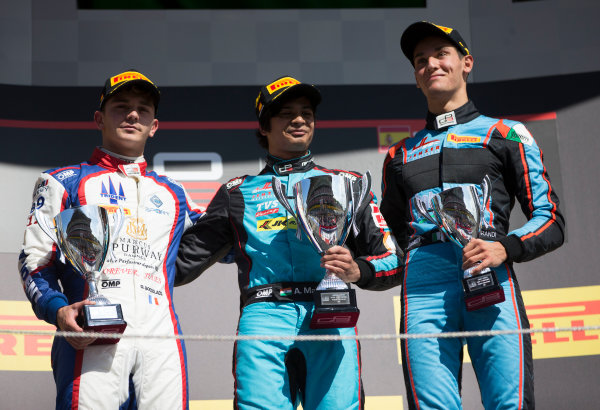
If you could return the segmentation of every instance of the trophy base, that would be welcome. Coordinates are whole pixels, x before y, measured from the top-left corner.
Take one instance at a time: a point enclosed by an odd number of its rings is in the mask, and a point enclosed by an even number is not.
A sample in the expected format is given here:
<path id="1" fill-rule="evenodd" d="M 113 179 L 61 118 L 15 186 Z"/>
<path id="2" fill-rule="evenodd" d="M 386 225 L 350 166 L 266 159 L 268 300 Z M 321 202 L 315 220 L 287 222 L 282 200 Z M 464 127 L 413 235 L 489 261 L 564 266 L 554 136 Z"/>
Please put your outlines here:
<path id="1" fill-rule="evenodd" d="M 476 310 L 502 302 L 505 300 L 505 295 L 503 289 L 498 282 L 494 272 L 491 269 L 486 272 L 483 272 L 478 275 L 469 277 L 463 279 L 464 298 L 467 310 L 470 311 Z"/>
<path id="2" fill-rule="evenodd" d="M 310 324 L 310 329 L 336 328 L 355 327 L 360 312 L 356 305 L 356 300 L 355 289 L 345 289 L 317 290 L 314 294 L 315 305 Z"/>
<path id="3" fill-rule="evenodd" d="M 127 325 L 123 318 L 122 312 L 120 304 L 111 304 L 107 305 L 84 305 L 82 328 L 87 331 L 102 333 L 123 333 Z M 114 344 L 118 343 L 120 339 L 116 338 L 98 338 L 90 345 Z"/>

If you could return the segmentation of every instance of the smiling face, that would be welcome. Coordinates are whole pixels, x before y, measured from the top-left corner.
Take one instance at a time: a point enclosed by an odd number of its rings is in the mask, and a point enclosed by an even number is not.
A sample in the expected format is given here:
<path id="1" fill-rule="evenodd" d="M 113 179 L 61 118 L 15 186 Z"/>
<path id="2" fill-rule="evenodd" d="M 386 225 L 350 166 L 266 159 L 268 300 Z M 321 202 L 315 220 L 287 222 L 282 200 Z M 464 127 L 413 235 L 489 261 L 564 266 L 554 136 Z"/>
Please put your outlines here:
<path id="1" fill-rule="evenodd" d="M 260 133 L 268 138 L 268 150 L 271 155 L 278 158 L 287 159 L 295 158 L 307 154 L 308 150 L 313 138 L 315 117 L 313 108 L 310 101 L 307 97 L 300 97 L 284 102 L 281 106 L 279 112 L 270 118 L 270 130 L 260 129 Z"/>
<path id="2" fill-rule="evenodd" d="M 429 109 L 432 113 L 440 113 L 452 110 L 466 103 L 468 99 L 466 88 L 466 80 L 473 66 L 473 57 L 469 55 L 464 56 L 447 40 L 441 37 L 426 37 L 415 46 L 413 62 L 415 70 L 414 74 L 417 86 L 424 94 L 428 101 Z"/>
<path id="3" fill-rule="evenodd" d="M 134 88 L 121 91 L 108 99 L 105 103 L 102 111 L 95 111 L 94 118 L 97 126 L 102 132 L 102 146 L 112 152 L 122 155 L 135 157 L 143 155 L 146 140 L 154 135 L 158 127 L 158 121 L 155 117 L 155 108 L 153 99 L 149 94 L 137 92 Z"/>

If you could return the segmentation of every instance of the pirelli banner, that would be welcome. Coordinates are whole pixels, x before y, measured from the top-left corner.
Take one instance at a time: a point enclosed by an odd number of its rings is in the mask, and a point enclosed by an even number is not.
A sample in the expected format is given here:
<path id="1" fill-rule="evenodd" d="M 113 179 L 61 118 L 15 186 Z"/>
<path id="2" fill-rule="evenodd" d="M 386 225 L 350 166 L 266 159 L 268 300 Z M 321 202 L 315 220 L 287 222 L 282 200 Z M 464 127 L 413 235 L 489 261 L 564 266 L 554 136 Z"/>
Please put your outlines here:
<path id="1" fill-rule="evenodd" d="M 471 96 L 483 114 L 522 121 L 543 150 L 544 160 L 568 223 L 566 242 L 560 249 L 533 261 L 514 265 L 531 325 L 534 329 L 568 329 L 555 332 L 538 331 L 532 334 L 535 376 L 535 397 L 538 408 L 596 408 L 600 395 L 597 384 L 600 361 L 600 330 L 586 328 L 600 325 L 600 285 L 597 268 L 600 264 L 600 223 L 595 212 L 600 201 L 595 156 L 598 136 L 590 134 L 600 103 L 580 89 L 579 98 L 564 91 L 591 80 L 585 75 L 469 86 Z M 0 293 L 0 383 L 3 387 L 3 408 L 51 408 L 55 393 L 50 363 L 52 335 L 35 333 L 54 330 L 53 326 L 36 319 L 22 289 L 16 260 L 31 207 L 31 195 L 38 172 L 57 166 L 78 163 L 89 158 L 94 146 L 100 145 L 100 134 L 91 120 L 99 98 L 100 89 L 74 88 L 55 90 L 52 104 L 35 104 L 47 98 L 48 88 L 0 86 L 0 129 L 3 145 L 0 155 L 4 199 L 2 203 L 3 234 L 0 238 L 0 264 L 4 278 Z M 256 173 L 264 166 L 264 153 L 255 140 L 256 123 L 253 106 L 258 87 L 161 88 L 158 132 L 148 143 L 145 156 L 152 168 L 181 182 L 195 202 L 205 207 L 221 184 L 239 176 Z M 380 198 L 381 166 L 389 146 L 412 135 L 424 126 L 425 100 L 413 86 L 323 86 L 312 151 L 320 165 L 373 174 L 373 193 Z M 398 409 L 406 406 L 398 338 L 400 287 L 382 292 L 356 291 L 361 314 L 358 324 L 359 335 L 388 335 L 380 339 L 371 338 L 361 341 L 362 373 L 367 409 Z M 236 265 L 216 264 L 193 282 L 174 290 L 175 306 L 185 335 L 235 336 L 239 309 Z M 210 341 L 187 340 L 188 379 L 193 409 L 223 409 L 232 407 L 233 381 L 231 370 L 233 341 L 214 338 Z M 477 381 L 465 351 L 462 388 L 464 409 L 482 409 Z M 269 218 L 274 199 L 266 196 L 258 209 L 262 217 L 256 231 L 298 229 L 293 219 Z M 512 229 L 525 222 L 518 205 L 513 209 Z M 139 235 L 153 226 L 141 225 L 124 230 L 126 235 Z M 468 143 L 473 136 L 451 134 L 454 143 Z M 561 91 L 549 94 L 548 89 Z"/>

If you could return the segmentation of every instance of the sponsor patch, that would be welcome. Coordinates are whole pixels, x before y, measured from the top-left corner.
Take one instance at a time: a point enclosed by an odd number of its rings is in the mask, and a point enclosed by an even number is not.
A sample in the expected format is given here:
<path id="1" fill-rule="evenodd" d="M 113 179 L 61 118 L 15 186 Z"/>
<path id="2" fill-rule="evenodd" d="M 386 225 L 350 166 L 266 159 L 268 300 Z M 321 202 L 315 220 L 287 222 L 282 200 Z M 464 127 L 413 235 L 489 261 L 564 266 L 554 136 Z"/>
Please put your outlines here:
<path id="1" fill-rule="evenodd" d="M 259 289 L 261 290 L 257 291 L 256 296 L 258 298 L 264 298 L 272 296 L 273 290 L 270 286 L 269 288 Z"/>
<path id="2" fill-rule="evenodd" d="M 48 190 L 48 180 L 43 180 L 42 182 L 35 187 L 33 195 L 34 197 Z"/>
<path id="3" fill-rule="evenodd" d="M 396 253 L 396 249 L 395 242 L 390 232 L 385 232 L 384 234 L 383 243 L 387 250 L 391 253 Z"/>
<path id="4" fill-rule="evenodd" d="M 292 217 L 286 218 L 288 217 L 279 217 L 275 218 L 257 221 L 257 231 L 287 230 L 288 229 L 297 229 L 297 225 L 296 220 Z"/>
<path id="5" fill-rule="evenodd" d="M 119 206 L 103 205 L 99 205 L 102 207 L 107 210 L 109 214 L 112 214 L 116 212 L 120 207 Z M 128 216 L 132 214 L 130 209 L 121 207 L 122 210 L 124 215 Z"/>
<path id="6" fill-rule="evenodd" d="M 103 279 L 100 284 L 101 289 L 103 289 L 120 288 L 121 282 L 119 279 Z"/>
<path id="7" fill-rule="evenodd" d="M 118 194 L 112 182 L 112 180 L 109 176 L 108 181 L 108 190 L 103 180 L 101 184 L 101 194 L 100 192 L 101 197 L 109 199 L 110 203 L 115 205 L 118 204 L 118 201 L 125 201 L 126 199 L 123 188 L 121 183 L 119 183 L 119 190 Z"/>
<path id="8" fill-rule="evenodd" d="M 135 219 L 131 218 L 129 222 L 126 227 L 126 233 L 133 238 L 142 240 L 146 240 L 148 236 L 147 232 L 147 228 L 145 224 L 141 218 Z"/>
<path id="9" fill-rule="evenodd" d="M 455 125 L 457 124 L 456 116 L 454 111 L 450 111 L 452 112 L 445 113 L 438 116 L 437 116 L 435 120 L 437 125 L 437 129 Z"/>
<path id="10" fill-rule="evenodd" d="M 375 223 L 378 228 L 384 229 L 388 227 L 387 223 L 385 220 L 378 207 L 375 203 L 370 203 L 371 209 L 371 213 L 373 217 Z"/>
<path id="11" fill-rule="evenodd" d="M 163 203 L 157 195 L 153 195 L 150 199 L 150 203 L 151 202 L 158 208 L 160 208 L 163 204 Z"/>
<path id="12" fill-rule="evenodd" d="M 72 170 L 66 170 L 57 174 L 56 177 L 59 181 L 62 181 L 75 175 L 75 172 Z"/>
<path id="13" fill-rule="evenodd" d="M 270 95 L 271 94 L 272 94 L 278 90 L 283 87 L 288 87 L 300 83 L 299 81 L 293 78 L 289 77 L 285 77 L 283 78 L 278 80 L 270 84 L 266 87 Z"/>
<path id="14" fill-rule="evenodd" d="M 407 151 L 407 162 L 422 158 L 439 153 L 441 148 L 441 144 L 440 141 L 434 139 L 428 140 L 429 136 L 426 136 L 416 145 Z"/>
<path id="15" fill-rule="evenodd" d="M 243 182 L 243 179 L 241 178 L 237 178 L 235 179 L 230 181 L 226 184 L 226 188 L 229 190 L 239 185 Z"/>
<path id="16" fill-rule="evenodd" d="M 138 79 L 141 79 L 149 82 L 153 84 L 147 77 L 140 73 L 136 72 L 128 71 L 112 77 L 111 76 L 110 81 L 111 87 L 117 84 L 122 82 L 127 81 Z"/>
<path id="17" fill-rule="evenodd" d="M 509 132 L 506 139 L 515 141 L 530 146 L 534 143 L 534 139 L 531 134 L 526 128 L 523 124 L 516 124 Z"/>
<path id="18" fill-rule="evenodd" d="M 256 217 L 260 217 L 268 215 L 277 213 L 279 212 L 279 208 L 272 208 L 274 209 L 269 209 L 262 211 L 257 212 L 255 215 Z"/>
<path id="19" fill-rule="evenodd" d="M 458 144 L 463 143 L 477 143 L 481 142 L 481 137 L 475 136 L 462 136 L 451 133 L 447 135 L 447 140 Z"/>
<path id="20" fill-rule="evenodd" d="M 130 164 L 123 164 L 119 166 L 119 167 L 124 174 L 128 176 L 139 176 L 141 175 L 141 171 L 138 163 L 132 163 Z"/>

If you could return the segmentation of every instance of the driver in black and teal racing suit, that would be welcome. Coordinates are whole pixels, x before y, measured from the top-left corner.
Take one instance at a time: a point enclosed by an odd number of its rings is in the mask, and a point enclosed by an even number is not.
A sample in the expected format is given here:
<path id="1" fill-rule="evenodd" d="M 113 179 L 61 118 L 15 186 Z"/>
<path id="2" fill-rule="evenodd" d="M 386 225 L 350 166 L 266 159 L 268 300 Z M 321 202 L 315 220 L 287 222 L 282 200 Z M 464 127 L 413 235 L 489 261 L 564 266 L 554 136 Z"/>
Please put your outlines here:
<path id="1" fill-rule="evenodd" d="M 299 241 L 296 236 L 297 222 L 276 199 L 272 189 L 272 177 L 277 177 L 287 188 L 286 196 L 291 196 L 294 184 L 303 179 L 320 175 L 343 175 L 359 187 L 360 174 L 323 168 L 315 164 L 308 148 L 312 139 L 315 109 L 320 100 L 320 92 L 312 86 L 286 76 L 262 88 L 257 101 L 257 115 L 268 146 L 267 166 L 257 175 L 235 178 L 222 185 L 209 205 L 205 215 L 183 236 L 178 256 L 176 285 L 189 282 L 233 248 L 238 270 L 238 279 L 241 296 L 241 313 L 238 325 L 238 335 L 331 335 L 356 336 L 357 328 L 310 329 L 309 325 L 314 305 L 313 294 L 327 267 L 346 282 L 354 282 L 358 287 L 374 290 L 384 290 L 400 284 L 402 257 L 371 193 L 357 212 L 358 234 L 350 233 L 345 247 L 335 246 L 322 259 L 305 236 Z M 297 341 L 291 340 L 241 340 L 235 344 L 233 367 L 235 408 L 291 409 L 301 402 L 304 409 L 363 409 L 364 397 L 361 379 L 360 346 L 356 339 L 329 341 Z"/>

